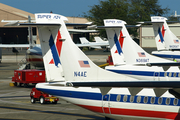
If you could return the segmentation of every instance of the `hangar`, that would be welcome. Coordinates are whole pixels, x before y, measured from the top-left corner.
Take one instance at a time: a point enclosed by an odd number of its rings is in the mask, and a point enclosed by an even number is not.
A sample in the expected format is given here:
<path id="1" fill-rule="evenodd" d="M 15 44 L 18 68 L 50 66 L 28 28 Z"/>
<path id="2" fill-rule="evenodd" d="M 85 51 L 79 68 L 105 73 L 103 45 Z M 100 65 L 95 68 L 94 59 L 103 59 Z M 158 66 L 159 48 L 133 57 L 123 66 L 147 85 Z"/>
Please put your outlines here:
<path id="1" fill-rule="evenodd" d="M 23 27 L 17 26 L 13 27 L 7 26 L 3 26 L 7 23 L 0 22 L 0 44 L 28 44 L 28 27 Z M 24 11 L 21 10 L 4 4 L 0 3 L 0 21 L 3 20 L 28 20 L 28 16 L 32 17 L 31 18 L 31 19 L 35 19 L 35 15 L 31 13 Z M 87 19 L 78 17 L 67 17 L 68 19 L 68 23 L 85 23 L 90 22 Z M 78 38 L 82 36 L 87 36 L 85 37 L 89 38 L 89 33 L 83 33 L 79 34 L 77 33 L 72 35 L 74 42 L 79 42 L 79 40 Z M 36 30 L 36 27 L 33 27 L 32 30 L 34 32 L 32 32 L 34 36 L 38 36 L 36 37 L 36 43 L 39 44 L 38 34 Z M 72 29 L 74 27 L 68 27 Z"/>
<path id="2" fill-rule="evenodd" d="M 3 26 L 7 23 L 4 23 L 0 22 L 0 44 L 23 44 L 28 43 L 28 28 L 26 27 L 11 27 Z M 28 18 L 28 14 L 33 19 L 35 18 L 34 14 L 24 11 L 21 10 L 4 4 L 0 3 L 0 21 L 3 20 L 27 20 Z M 155 39 L 153 30 L 152 25 L 145 25 L 147 26 L 142 25 L 139 29 L 139 35 L 138 37 L 139 41 L 139 45 L 144 48 L 156 48 Z M 85 23 L 89 22 L 87 19 L 78 17 L 67 17 L 69 21 L 67 22 L 72 23 Z M 180 37 L 180 24 L 176 23 L 178 24 L 169 24 L 171 30 L 179 39 Z M 89 40 L 89 33 L 78 33 L 71 35 L 75 43 L 78 43 L 79 41 L 79 37 L 84 36 L 86 36 Z M 36 43 L 39 44 L 38 34 L 36 30 L 36 27 L 34 27 L 33 30 L 33 35 L 37 36 L 36 39 Z M 71 29 L 74 27 L 69 27 L 67 28 Z"/>

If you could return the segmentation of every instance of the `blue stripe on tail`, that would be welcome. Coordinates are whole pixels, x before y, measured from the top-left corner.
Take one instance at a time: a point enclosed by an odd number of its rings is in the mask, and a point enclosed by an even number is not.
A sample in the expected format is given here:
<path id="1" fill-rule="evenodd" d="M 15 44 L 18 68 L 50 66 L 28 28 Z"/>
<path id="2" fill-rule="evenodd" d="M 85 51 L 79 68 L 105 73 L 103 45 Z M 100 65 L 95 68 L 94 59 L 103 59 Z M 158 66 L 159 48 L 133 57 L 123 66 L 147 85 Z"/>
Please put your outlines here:
<path id="1" fill-rule="evenodd" d="M 158 32 L 160 37 L 161 43 L 165 42 L 164 41 L 160 28 L 159 26 Z"/>
<path id="2" fill-rule="evenodd" d="M 51 34 L 49 41 L 49 45 L 51 50 L 51 54 L 52 53 L 55 65 L 55 66 L 59 66 L 58 65 L 59 62 L 61 64 L 58 54 L 56 47 L 54 43 L 54 41 L 52 36 Z"/>
<path id="3" fill-rule="evenodd" d="M 120 44 L 117 38 L 117 35 L 115 33 L 114 37 L 114 41 L 116 45 L 118 53 L 119 53 L 120 56 L 122 52 L 122 50 Z"/>

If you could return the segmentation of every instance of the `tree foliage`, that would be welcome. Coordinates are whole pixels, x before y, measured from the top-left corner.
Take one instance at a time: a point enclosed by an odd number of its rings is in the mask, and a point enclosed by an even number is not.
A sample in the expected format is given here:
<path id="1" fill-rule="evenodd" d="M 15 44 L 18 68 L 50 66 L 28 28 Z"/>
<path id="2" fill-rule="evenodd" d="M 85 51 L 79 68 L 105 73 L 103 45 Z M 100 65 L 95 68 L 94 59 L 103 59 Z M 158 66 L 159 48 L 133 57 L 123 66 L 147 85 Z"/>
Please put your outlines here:
<path id="1" fill-rule="evenodd" d="M 91 8 L 88 12 L 83 15 L 86 18 L 90 21 L 93 21 L 96 25 L 100 26 L 104 25 L 103 22 L 104 19 L 118 19 L 123 20 L 127 22 L 127 24 L 136 24 L 136 22 L 141 21 L 148 21 L 150 20 L 150 16 L 161 16 L 167 14 L 169 10 L 169 8 L 161 8 L 161 6 L 159 4 L 158 0 L 103 0 L 99 0 L 99 4 L 98 5 L 90 6 Z M 132 29 L 128 31 L 135 36 L 137 35 L 136 29 Z M 101 36 L 105 37 L 105 33 L 106 32 L 102 31 L 100 33 Z"/>

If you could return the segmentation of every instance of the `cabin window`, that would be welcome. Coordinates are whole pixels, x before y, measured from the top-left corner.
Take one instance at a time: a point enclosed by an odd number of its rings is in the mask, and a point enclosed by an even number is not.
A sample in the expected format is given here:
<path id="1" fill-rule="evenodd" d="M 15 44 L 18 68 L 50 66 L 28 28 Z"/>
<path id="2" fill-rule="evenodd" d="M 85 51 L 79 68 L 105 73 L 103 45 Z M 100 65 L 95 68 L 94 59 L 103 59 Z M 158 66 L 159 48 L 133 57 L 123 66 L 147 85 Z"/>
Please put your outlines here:
<path id="1" fill-rule="evenodd" d="M 144 98 L 144 103 L 147 103 L 148 101 L 148 97 L 146 95 Z"/>
<path id="2" fill-rule="evenodd" d="M 133 102 L 134 100 L 134 96 L 131 96 L 130 98 L 130 102 Z"/>
<path id="3" fill-rule="evenodd" d="M 170 71 L 169 73 L 169 77 L 171 77 L 172 73 Z"/>
<path id="4" fill-rule="evenodd" d="M 178 103 L 178 99 L 176 97 L 173 102 L 174 105 L 177 105 Z"/>
<path id="5" fill-rule="evenodd" d="M 152 97 L 151 100 L 151 104 L 154 104 L 155 102 L 155 97 Z"/>
<path id="6" fill-rule="evenodd" d="M 158 104 L 162 104 L 162 100 L 164 100 L 160 97 L 159 96 L 158 103 Z"/>
<path id="7" fill-rule="evenodd" d="M 176 73 L 174 73 L 173 76 L 176 77 Z"/>
<path id="8" fill-rule="evenodd" d="M 124 95 L 123 100 L 125 103 L 127 100 L 127 95 Z"/>
<path id="9" fill-rule="evenodd" d="M 169 105 L 170 103 L 170 98 L 167 98 L 166 100 L 166 104 Z"/>
<path id="10" fill-rule="evenodd" d="M 140 103 L 141 101 L 141 96 L 138 96 L 137 98 L 137 102 Z"/>
<path id="11" fill-rule="evenodd" d="M 168 76 L 167 75 L 167 72 L 164 72 L 164 77 Z"/>
<path id="12" fill-rule="evenodd" d="M 121 95 L 117 95 L 116 101 L 120 102 L 118 101 L 120 101 Z"/>

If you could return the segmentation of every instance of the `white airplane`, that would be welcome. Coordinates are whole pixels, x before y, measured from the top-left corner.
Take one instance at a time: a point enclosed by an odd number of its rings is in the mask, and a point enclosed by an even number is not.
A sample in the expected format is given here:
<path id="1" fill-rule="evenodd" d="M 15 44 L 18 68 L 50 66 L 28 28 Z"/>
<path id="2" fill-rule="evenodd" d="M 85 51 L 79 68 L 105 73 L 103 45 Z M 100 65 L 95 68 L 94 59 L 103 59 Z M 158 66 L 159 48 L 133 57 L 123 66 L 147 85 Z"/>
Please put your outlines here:
<path id="1" fill-rule="evenodd" d="M 179 63 L 154 56 L 149 54 L 140 47 L 137 43 L 133 41 L 128 32 L 125 26 L 126 22 L 121 20 L 111 19 L 106 19 L 108 20 L 104 20 L 104 22 L 105 26 L 98 28 L 105 28 L 106 30 L 110 46 L 111 55 L 112 55 L 113 62 L 115 66 L 106 66 L 105 69 L 111 71 L 118 73 L 127 75 L 134 78 L 142 80 L 146 79 L 147 80 L 176 80 L 178 81 L 180 76 L 180 72 L 179 67 L 176 66 L 180 64 Z M 112 21 L 116 23 L 117 24 L 109 23 L 107 22 Z M 113 28 L 110 27 L 113 26 Z"/>
<path id="2" fill-rule="evenodd" d="M 170 30 L 166 22 L 167 18 L 158 16 L 154 16 L 152 17 L 151 18 L 151 22 L 153 25 L 154 32 L 155 36 L 155 38 L 157 49 L 159 51 L 152 51 L 152 54 L 157 56 L 172 60 L 176 60 L 176 61 L 180 62 L 180 41 Z"/>
<path id="3" fill-rule="evenodd" d="M 101 49 L 101 46 L 92 46 L 97 43 L 95 42 L 89 42 L 85 37 L 81 37 L 79 38 L 82 45 L 89 45 L 87 46 L 93 48 L 97 49 Z"/>
<path id="4" fill-rule="evenodd" d="M 63 16 L 55 14 L 44 13 L 42 14 L 35 14 L 36 23 L 30 24 L 19 24 L 22 25 L 36 25 L 40 34 L 40 40 L 42 48 L 43 59 L 45 66 L 46 72 L 57 71 L 52 68 L 63 68 L 56 74 L 54 73 L 53 77 L 60 76 L 59 81 L 63 82 L 44 83 L 40 83 L 36 85 L 37 89 L 50 94 L 55 95 L 65 100 L 77 105 L 95 112 L 102 115 L 106 116 L 106 118 L 122 119 L 131 120 L 141 120 L 160 119 L 158 120 L 167 119 L 179 119 L 179 111 L 180 101 L 172 95 L 167 92 L 160 96 L 156 96 L 154 92 L 153 93 L 153 88 L 163 88 L 168 89 L 179 88 L 178 83 L 180 83 L 179 81 L 146 81 L 140 80 L 119 74 L 104 70 L 98 67 L 76 46 L 73 42 L 67 30 L 64 20 L 67 20 L 67 18 Z M 139 92 L 134 88 L 136 88 L 144 88 Z M 41 98 L 41 102 L 43 102 L 43 98 Z M 106 21 L 109 22 L 114 22 L 112 21 Z"/>
<path id="5" fill-rule="evenodd" d="M 75 44 L 79 47 L 89 47 L 97 49 L 101 49 L 109 46 L 109 45 L 108 41 L 104 41 L 99 37 L 93 37 L 96 38 L 94 39 L 98 41 L 94 42 L 89 42 L 85 37 L 81 37 L 79 38 L 81 43 L 82 44 Z"/>

